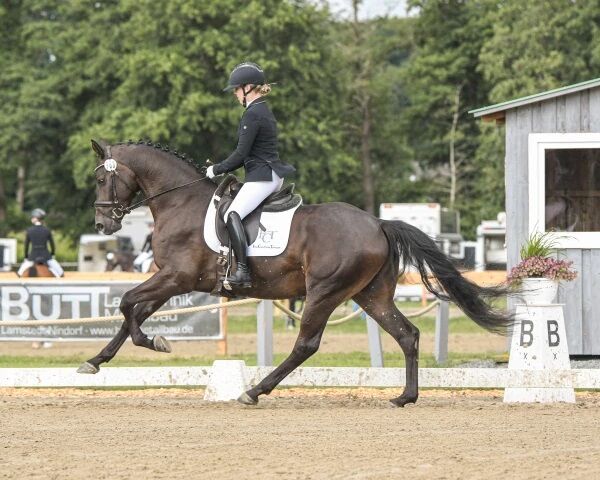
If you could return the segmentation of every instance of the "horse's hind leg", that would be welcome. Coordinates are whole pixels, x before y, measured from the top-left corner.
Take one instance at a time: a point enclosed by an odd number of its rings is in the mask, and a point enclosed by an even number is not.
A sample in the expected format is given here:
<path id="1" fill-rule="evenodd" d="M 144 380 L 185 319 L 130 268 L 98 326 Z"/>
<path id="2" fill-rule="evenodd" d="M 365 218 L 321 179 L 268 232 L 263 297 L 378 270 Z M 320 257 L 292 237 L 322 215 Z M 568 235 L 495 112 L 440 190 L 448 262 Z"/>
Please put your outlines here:
<path id="1" fill-rule="evenodd" d="M 101 351 L 98 355 L 83 363 L 78 369 L 78 373 L 87 373 L 94 374 L 98 372 L 101 364 L 108 362 L 114 357 L 129 336 L 129 331 L 126 322 L 124 322 L 115 336 Z M 134 307 L 133 320 L 139 326 L 153 313 L 159 309 L 164 304 L 168 298 L 154 301 L 139 303 Z"/>
<path id="2" fill-rule="evenodd" d="M 398 397 L 391 400 L 394 405 L 401 407 L 408 403 L 415 403 L 418 397 L 418 365 L 419 331 L 397 308 L 394 303 L 393 298 L 396 282 L 396 273 L 389 265 L 384 267 L 368 286 L 358 294 L 354 296 L 354 300 L 387 332 L 398 342 L 405 356 L 406 370 L 406 384 L 404 392 Z"/>

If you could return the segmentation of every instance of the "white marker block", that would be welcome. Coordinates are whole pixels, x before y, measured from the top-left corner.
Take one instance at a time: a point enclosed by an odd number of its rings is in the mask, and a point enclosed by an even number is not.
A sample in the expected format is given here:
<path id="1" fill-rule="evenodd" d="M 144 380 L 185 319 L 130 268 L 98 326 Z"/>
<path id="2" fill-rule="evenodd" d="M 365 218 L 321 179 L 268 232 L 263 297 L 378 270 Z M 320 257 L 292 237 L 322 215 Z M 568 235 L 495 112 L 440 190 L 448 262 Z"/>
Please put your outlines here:
<path id="1" fill-rule="evenodd" d="M 570 370 L 570 364 L 562 304 L 550 304 L 548 305 L 518 305 L 516 312 L 516 322 L 513 330 L 508 368 L 518 370 Z M 565 379 L 564 387 L 534 388 L 506 388 L 504 394 L 504 402 L 538 402 L 545 403 L 562 402 L 575 403 L 575 394 L 571 379 Z"/>
<path id="2" fill-rule="evenodd" d="M 205 391 L 204 400 L 211 401 L 228 401 L 235 400 L 244 392 L 249 388 L 245 376 L 245 362 L 241 360 L 217 360 L 214 361 Z"/>

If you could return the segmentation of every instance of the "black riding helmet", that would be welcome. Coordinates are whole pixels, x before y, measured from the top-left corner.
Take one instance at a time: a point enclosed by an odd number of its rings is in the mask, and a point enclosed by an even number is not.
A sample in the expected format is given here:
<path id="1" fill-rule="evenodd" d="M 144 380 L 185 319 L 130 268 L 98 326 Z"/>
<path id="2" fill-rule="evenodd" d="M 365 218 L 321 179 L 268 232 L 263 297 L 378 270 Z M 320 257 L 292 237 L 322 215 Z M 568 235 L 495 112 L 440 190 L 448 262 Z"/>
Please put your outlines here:
<path id="1" fill-rule="evenodd" d="M 40 208 L 35 208 L 31 213 L 31 218 L 37 218 L 40 220 L 44 219 L 45 215 L 46 217 L 46 212 Z"/>
<path id="2" fill-rule="evenodd" d="M 249 62 L 245 62 L 236 66 L 232 71 L 229 78 L 228 84 L 223 91 L 229 91 L 240 86 L 249 84 L 254 85 L 262 85 L 266 83 L 264 72 L 260 66 L 255 63 Z M 246 94 L 250 92 L 245 92 Z"/>

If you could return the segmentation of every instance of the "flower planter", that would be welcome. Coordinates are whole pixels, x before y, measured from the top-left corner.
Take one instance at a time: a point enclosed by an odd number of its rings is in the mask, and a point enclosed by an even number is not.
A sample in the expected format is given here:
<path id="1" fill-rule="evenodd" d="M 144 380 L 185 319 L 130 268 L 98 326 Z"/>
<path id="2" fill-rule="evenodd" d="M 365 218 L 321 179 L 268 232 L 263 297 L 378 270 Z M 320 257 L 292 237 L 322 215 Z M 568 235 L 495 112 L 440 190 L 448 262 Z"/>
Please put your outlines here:
<path id="1" fill-rule="evenodd" d="M 522 282 L 522 286 L 523 292 L 521 296 L 526 305 L 553 304 L 557 294 L 558 288 L 558 281 L 545 278 L 525 278 Z"/>

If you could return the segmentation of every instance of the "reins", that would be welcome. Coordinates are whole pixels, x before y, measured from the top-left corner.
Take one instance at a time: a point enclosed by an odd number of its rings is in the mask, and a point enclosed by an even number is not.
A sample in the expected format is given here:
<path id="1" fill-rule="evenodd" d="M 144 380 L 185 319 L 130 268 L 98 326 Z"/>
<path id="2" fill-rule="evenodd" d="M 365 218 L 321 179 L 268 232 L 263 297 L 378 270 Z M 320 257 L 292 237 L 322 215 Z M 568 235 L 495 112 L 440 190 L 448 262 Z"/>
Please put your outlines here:
<path id="1" fill-rule="evenodd" d="M 130 213 L 133 210 L 144 204 L 145 202 L 175 190 L 183 188 L 196 183 L 207 178 L 206 176 L 200 178 L 182 185 L 177 186 L 158 193 L 149 197 L 147 197 L 136 203 L 127 207 L 123 208 L 123 212 L 126 214 Z"/>

